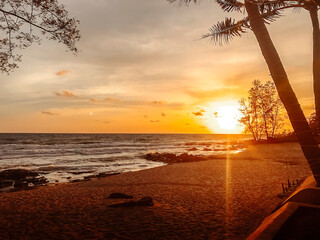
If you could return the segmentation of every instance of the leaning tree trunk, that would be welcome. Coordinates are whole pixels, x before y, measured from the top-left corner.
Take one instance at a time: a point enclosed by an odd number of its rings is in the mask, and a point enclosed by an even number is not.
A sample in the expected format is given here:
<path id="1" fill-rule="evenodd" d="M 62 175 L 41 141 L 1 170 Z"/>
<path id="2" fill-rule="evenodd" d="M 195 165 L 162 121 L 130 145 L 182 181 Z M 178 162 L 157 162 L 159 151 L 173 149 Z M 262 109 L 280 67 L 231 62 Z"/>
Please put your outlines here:
<path id="1" fill-rule="evenodd" d="M 279 96 L 285 107 L 294 130 L 302 149 L 312 171 L 318 186 L 320 186 L 320 152 L 319 147 L 314 137 L 303 112 L 296 96 L 289 82 L 287 75 L 280 58 L 273 43 L 266 27 L 263 19 L 259 12 L 258 7 L 256 4 L 250 2 L 250 0 L 245 0 L 245 5 L 250 22 L 251 28 L 255 35 L 272 77 L 277 89 Z"/>
<path id="2" fill-rule="evenodd" d="M 317 129 L 320 130 L 320 32 L 318 16 L 317 10 L 318 12 L 317 6 L 314 4 L 308 8 L 309 11 L 312 23 L 313 29 L 313 83 L 314 89 L 315 103 L 316 117 Z"/>

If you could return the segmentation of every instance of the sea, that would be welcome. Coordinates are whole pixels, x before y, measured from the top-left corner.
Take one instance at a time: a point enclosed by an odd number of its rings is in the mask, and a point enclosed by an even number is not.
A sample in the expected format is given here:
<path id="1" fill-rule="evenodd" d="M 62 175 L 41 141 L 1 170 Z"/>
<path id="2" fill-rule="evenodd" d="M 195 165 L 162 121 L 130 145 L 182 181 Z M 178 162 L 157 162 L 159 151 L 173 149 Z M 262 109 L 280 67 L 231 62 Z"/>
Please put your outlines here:
<path id="1" fill-rule="evenodd" d="M 225 154 L 235 154 L 245 149 L 243 142 L 251 137 L 247 135 L 190 134 L 32 134 L 4 133 L 0 135 L 0 171 L 21 168 L 37 172 L 45 177 L 50 183 L 63 182 L 69 182 L 83 179 L 89 176 L 98 175 L 102 173 L 108 174 L 119 173 L 142 170 L 166 165 L 166 163 L 146 160 L 145 156 L 149 153 L 170 153 L 179 154 L 186 153 L 198 156 L 203 156 Z"/>

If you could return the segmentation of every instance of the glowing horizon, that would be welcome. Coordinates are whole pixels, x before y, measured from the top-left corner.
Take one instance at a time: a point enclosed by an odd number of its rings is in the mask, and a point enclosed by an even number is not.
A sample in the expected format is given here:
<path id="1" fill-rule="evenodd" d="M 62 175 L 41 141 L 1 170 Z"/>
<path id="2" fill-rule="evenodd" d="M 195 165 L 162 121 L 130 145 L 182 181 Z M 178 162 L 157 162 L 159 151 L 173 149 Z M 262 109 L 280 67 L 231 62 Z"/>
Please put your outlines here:
<path id="1" fill-rule="evenodd" d="M 243 130 L 234 120 L 238 100 L 246 95 L 252 81 L 257 78 L 264 82 L 271 79 L 255 38 L 250 32 L 242 38 L 235 38 L 230 44 L 223 46 L 216 46 L 206 41 L 195 41 L 214 23 L 224 18 L 224 14 L 216 5 L 208 3 L 192 7 L 174 7 L 164 0 L 155 1 L 125 0 L 120 2 L 116 0 L 97 1 L 88 9 L 84 0 L 62 1 L 73 16 L 79 18 L 82 37 L 78 47 L 81 51 L 76 57 L 66 52 L 64 47 L 54 42 L 44 41 L 41 46 L 33 46 L 22 52 L 23 58 L 19 68 L 9 76 L 3 74 L 0 83 L 0 132 L 126 133 L 199 133 L 238 134 Z M 307 12 L 302 11 L 299 15 L 287 14 L 268 27 L 286 67 L 293 87 L 307 116 L 313 111 L 312 75 L 312 67 L 310 63 L 312 58 L 312 33 L 311 24 L 305 25 L 309 18 Z M 295 38 L 287 38 L 295 28 Z M 296 48 L 297 45 L 305 47 Z"/>

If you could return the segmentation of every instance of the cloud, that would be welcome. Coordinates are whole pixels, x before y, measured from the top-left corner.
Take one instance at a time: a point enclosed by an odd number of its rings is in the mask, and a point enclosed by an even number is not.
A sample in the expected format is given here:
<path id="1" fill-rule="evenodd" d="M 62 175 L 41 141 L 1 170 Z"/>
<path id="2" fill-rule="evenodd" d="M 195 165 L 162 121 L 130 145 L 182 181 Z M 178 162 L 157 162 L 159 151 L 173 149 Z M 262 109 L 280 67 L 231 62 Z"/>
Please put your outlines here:
<path id="1" fill-rule="evenodd" d="M 194 114 L 196 116 L 203 116 L 203 113 L 206 112 L 205 110 L 201 109 L 200 111 L 196 112 L 192 112 L 192 114 Z"/>
<path id="2" fill-rule="evenodd" d="M 162 104 L 166 104 L 166 102 L 164 101 L 152 101 L 151 104 L 162 105 Z"/>
<path id="3" fill-rule="evenodd" d="M 64 90 L 60 92 L 56 92 L 55 94 L 56 96 L 71 97 L 75 97 L 77 96 L 73 93 L 67 90 Z"/>
<path id="4" fill-rule="evenodd" d="M 97 103 L 100 102 L 110 102 L 116 100 L 113 98 L 109 97 L 102 99 L 100 99 L 92 97 L 91 99 L 90 97 L 90 101 L 93 102 Z"/>
<path id="5" fill-rule="evenodd" d="M 54 112 L 46 111 L 41 111 L 42 114 L 52 116 L 58 116 L 59 114 Z"/>
<path id="6" fill-rule="evenodd" d="M 163 111 L 161 114 L 162 117 L 165 117 L 166 115 Z"/>
<path id="7" fill-rule="evenodd" d="M 144 115 L 144 118 L 148 118 L 148 115 Z"/>
<path id="8" fill-rule="evenodd" d="M 96 103 L 96 102 L 100 102 L 100 100 L 93 98 L 91 98 L 90 101 Z"/>
<path id="9" fill-rule="evenodd" d="M 72 71 L 66 70 L 62 70 L 58 72 L 55 74 L 58 76 L 63 76 L 68 74 Z"/>
<path id="10" fill-rule="evenodd" d="M 150 120 L 151 123 L 159 123 L 161 121 L 159 120 Z"/>

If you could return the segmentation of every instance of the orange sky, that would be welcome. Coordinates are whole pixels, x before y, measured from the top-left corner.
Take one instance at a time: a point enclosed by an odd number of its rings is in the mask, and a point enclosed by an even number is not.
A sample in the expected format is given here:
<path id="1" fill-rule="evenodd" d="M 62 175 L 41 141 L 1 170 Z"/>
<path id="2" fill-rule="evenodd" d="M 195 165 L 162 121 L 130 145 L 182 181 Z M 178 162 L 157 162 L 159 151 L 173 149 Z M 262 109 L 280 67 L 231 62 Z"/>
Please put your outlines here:
<path id="1" fill-rule="evenodd" d="M 206 40 L 197 40 L 216 22 L 230 15 L 222 12 L 216 4 L 206 3 L 198 6 L 176 7 L 163 0 L 121 0 L 91 1 L 89 9 L 87 0 L 64 0 L 70 14 L 79 18 L 82 38 L 79 44 L 81 51 L 76 57 L 65 51 L 64 47 L 55 42 L 43 41 L 42 46 L 33 46 L 22 52 L 23 58 L 19 68 L 9 76 L 3 74 L 0 83 L 0 132 L 69 132 L 144 133 L 241 133 L 241 128 L 228 129 L 223 125 L 226 119 L 215 117 L 213 112 L 219 112 L 229 116 L 225 109 L 235 112 L 238 99 L 245 96 L 253 80 L 258 78 L 262 81 L 271 80 L 255 39 L 251 32 L 235 39 L 225 46 L 214 45 Z M 304 10 L 297 14 L 290 12 L 268 27 L 287 70 L 292 84 L 307 115 L 312 112 L 313 105 L 312 82 L 312 32 L 309 16 Z"/>

